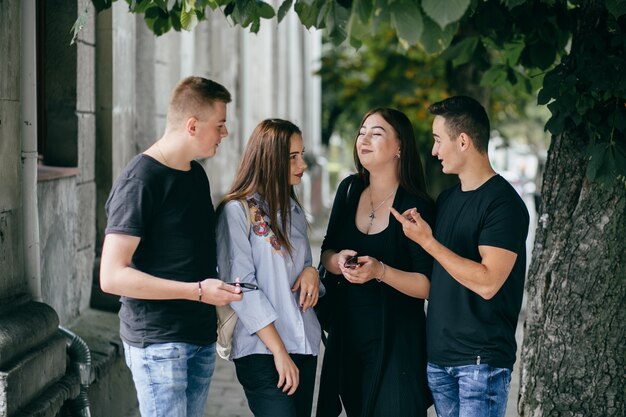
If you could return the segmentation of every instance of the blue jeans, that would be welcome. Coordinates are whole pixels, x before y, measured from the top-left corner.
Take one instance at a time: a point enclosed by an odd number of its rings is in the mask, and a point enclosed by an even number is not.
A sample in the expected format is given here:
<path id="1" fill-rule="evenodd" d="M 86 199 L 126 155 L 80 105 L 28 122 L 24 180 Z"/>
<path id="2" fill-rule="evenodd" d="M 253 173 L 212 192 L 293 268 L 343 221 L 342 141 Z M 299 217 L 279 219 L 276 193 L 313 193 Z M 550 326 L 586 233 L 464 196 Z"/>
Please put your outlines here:
<path id="1" fill-rule="evenodd" d="M 124 348 L 126 363 L 132 373 L 139 403 L 141 417 L 203 417 L 211 379 L 215 366 L 215 344 L 201 346 L 185 343 L 166 343 L 149 345 L 144 348 L 137 348 L 124 343 Z"/>
<path id="2" fill-rule="evenodd" d="M 438 417 L 504 417 L 506 408 L 511 377 L 511 370 L 506 368 L 495 368 L 486 364 L 443 367 L 429 363 L 427 369 L 428 383 L 432 393 L 435 407 Z"/>

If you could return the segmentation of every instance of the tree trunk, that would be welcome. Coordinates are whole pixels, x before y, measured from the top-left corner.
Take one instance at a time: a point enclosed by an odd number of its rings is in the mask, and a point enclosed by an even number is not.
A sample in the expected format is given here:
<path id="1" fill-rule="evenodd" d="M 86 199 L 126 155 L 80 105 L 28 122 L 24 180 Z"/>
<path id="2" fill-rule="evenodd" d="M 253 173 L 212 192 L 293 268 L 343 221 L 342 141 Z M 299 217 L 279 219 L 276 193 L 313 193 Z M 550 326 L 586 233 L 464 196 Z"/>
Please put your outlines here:
<path id="1" fill-rule="evenodd" d="M 553 138 L 544 175 L 541 205 L 532 262 L 527 283 L 527 314 L 522 352 L 521 387 L 518 410 L 522 416 L 534 417 L 541 416 L 626 416 L 626 307 L 626 183 L 615 181 L 610 184 L 589 183 L 585 176 L 589 157 L 585 153 L 589 139 L 582 134 L 567 129 L 564 133 Z M 573 72 L 577 63 L 576 58 L 586 54 L 583 40 L 598 34 L 605 39 L 611 36 L 605 23 L 606 10 L 602 1 L 590 0 L 583 4 L 567 64 Z"/>
<path id="2" fill-rule="evenodd" d="M 521 385 L 519 411 L 521 416 L 626 416 L 625 399 L 625 384 L 626 356 L 624 348 L 626 337 L 626 239 L 626 190 L 623 184 L 610 187 L 588 183 L 584 176 L 587 159 L 584 153 L 585 143 L 577 137 L 562 135 L 553 139 L 544 180 L 542 205 L 527 286 L 527 314 L 522 352 Z"/>

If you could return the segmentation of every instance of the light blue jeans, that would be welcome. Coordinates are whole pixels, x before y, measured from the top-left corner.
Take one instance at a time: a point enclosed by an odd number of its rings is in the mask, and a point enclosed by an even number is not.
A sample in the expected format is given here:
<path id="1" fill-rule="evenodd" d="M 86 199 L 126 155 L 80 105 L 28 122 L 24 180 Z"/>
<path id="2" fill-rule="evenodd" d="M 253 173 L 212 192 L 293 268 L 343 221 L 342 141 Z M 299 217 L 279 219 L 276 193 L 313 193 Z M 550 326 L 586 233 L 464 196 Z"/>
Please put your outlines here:
<path id="1" fill-rule="evenodd" d="M 201 346 L 185 343 L 167 343 L 150 345 L 144 348 L 137 348 L 124 343 L 125 361 L 132 373 L 139 403 L 141 417 L 203 417 L 211 379 L 215 366 L 215 344 Z"/>
<path id="2" fill-rule="evenodd" d="M 429 363 L 427 369 L 428 383 L 432 393 L 436 412 L 439 417 L 504 417 L 506 408 L 511 377 L 511 370 L 506 368 L 495 368 L 486 364 L 443 367 Z"/>

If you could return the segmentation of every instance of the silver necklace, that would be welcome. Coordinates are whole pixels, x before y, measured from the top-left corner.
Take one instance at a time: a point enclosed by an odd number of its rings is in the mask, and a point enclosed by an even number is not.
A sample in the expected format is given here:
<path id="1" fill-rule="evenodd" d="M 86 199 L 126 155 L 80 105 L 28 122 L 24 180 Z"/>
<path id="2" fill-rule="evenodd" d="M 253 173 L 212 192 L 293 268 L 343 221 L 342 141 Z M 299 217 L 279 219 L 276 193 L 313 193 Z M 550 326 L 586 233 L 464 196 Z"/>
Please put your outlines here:
<path id="1" fill-rule="evenodd" d="M 368 216 L 370 220 L 369 225 L 367 229 L 367 233 L 368 233 L 372 226 L 375 218 L 375 213 L 392 195 L 396 192 L 395 188 L 389 195 L 387 195 L 375 208 L 373 204 L 371 189 L 371 185 L 368 189 L 369 193 L 370 205 L 370 211 L 369 216 Z"/>

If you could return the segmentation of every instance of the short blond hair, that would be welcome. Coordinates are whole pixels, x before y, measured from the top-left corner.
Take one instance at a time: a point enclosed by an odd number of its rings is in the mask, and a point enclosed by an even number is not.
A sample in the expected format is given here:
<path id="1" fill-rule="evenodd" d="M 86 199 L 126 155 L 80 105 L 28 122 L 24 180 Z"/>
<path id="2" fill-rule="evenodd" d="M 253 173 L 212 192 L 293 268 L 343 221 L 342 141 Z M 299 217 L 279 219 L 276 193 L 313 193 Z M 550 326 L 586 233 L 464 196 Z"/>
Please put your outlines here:
<path id="1" fill-rule="evenodd" d="M 189 76 L 180 81 L 175 88 L 172 94 L 167 114 L 167 125 L 174 125 L 190 117 L 194 117 L 199 118 L 200 113 L 204 110 L 206 106 L 211 106 L 217 101 L 225 103 L 231 102 L 231 94 L 224 86 L 214 81 L 198 76 Z"/>

